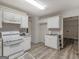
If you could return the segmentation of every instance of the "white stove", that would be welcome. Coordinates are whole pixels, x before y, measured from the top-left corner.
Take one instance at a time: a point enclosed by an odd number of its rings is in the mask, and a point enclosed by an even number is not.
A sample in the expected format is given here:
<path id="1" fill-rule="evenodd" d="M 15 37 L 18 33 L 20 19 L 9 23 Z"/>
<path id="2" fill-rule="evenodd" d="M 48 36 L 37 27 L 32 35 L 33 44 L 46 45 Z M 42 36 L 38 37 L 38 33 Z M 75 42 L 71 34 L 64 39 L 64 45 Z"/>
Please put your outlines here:
<path id="1" fill-rule="evenodd" d="M 24 49 L 22 43 L 23 45 L 24 40 L 21 38 L 20 33 L 19 31 L 11 31 L 7 32 L 2 32 L 2 36 L 3 44 L 3 54 L 2 52 L 3 56 L 6 56 L 11 57 L 12 55 L 12 59 L 13 58 L 20 55 L 24 53 Z"/>

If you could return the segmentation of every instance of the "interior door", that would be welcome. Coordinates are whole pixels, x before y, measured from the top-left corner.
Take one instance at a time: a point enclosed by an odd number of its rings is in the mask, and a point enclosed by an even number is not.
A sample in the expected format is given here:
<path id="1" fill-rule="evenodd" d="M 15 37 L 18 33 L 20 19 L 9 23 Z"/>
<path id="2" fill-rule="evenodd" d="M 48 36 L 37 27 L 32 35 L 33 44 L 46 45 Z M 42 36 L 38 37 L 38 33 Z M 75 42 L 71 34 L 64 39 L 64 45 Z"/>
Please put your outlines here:
<path id="1" fill-rule="evenodd" d="M 40 42 L 45 42 L 44 38 L 45 40 L 45 36 L 47 32 L 47 24 L 45 23 L 41 23 L 39 26 L 39 36 Z"/>

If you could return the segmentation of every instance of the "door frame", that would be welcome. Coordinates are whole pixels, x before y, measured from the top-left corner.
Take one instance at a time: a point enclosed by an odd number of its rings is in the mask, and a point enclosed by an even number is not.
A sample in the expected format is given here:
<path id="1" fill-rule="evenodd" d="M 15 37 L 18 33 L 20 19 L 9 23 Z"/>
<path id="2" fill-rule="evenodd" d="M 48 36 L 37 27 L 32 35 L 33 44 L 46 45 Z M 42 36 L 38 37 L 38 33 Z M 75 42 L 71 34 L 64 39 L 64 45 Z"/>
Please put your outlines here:
<path id="1" fill-rule="evenodd" d="M 79 54 L 79 15 L 78 17 L 78 56 Z"/>
<path id="2" fill-rule="evenodd" d="M 61 37 L 60 41 L 61 39 L 60 45 L 61 43 L 60 49 L 63 48 L 64 44 L 63 43 L 63 20 L 64 18 L 60 16 L 60 29 L 61 27 L 60 32 L 60 37 L 61 35 L 60 39 Z"/>
<path id="3" fill-rule="evenodd" d="M 40 27 L 42 26 L 46 26 L 48 24 L 46 23 L 41 23 L 39 24 L 39 39 L 41 37 L 41 38 L 43 38 L 39 41 L 43 43 L 45 42 L 45 37 L 44 37 L 46 35 L 44 34 L 47 34 L 42 32 L 44 35 L 44 36 L 41 36 L 43 37 L 40 36 L 41 35 L 40 32 L 41 34 L 40 30 L 41 31 L 41 29 L 44 29 Z M 46 29 L 46 31 L 47 31 L 47 30 Z"/>

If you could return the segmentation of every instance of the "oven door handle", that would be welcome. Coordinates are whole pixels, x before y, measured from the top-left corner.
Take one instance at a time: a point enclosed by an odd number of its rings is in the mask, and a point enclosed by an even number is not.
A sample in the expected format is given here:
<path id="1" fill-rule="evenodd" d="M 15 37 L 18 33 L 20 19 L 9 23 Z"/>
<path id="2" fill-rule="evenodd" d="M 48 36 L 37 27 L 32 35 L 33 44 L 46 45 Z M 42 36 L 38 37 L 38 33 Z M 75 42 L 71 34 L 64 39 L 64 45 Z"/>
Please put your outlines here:
<path id="1" fill-rule="evenodd" d="M 9 41 L 3 42 L 3 45 L 6 46 L 12 46 L 17 45 L 25 41 L 22 39 L 18 39 L 20 40 Z"/>

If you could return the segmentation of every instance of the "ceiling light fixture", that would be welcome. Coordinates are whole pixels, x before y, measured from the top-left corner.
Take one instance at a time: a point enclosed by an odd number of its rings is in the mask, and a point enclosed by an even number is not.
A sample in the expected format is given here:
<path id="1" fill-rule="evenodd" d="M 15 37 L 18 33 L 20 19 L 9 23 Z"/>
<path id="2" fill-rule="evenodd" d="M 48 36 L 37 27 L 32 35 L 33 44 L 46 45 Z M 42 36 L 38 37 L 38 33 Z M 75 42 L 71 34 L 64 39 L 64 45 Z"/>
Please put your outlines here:
<path id="1" fill-rule="evenodd" d="M 42 10 L 44 10 L 46 6 L 43 4 L 36 2 L 38 1 L 32 0 L 24 0 L 27 2 L 38 8 Z"/>

